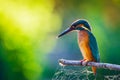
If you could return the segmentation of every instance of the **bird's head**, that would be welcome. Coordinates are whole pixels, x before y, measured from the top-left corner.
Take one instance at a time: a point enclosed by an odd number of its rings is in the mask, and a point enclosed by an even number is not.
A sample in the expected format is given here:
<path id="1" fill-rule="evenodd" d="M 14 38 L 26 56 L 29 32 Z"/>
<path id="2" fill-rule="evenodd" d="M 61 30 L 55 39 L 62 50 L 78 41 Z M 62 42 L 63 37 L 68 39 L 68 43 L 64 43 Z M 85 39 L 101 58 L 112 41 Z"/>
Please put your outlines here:
<path id="1" fill-rule="evenodd" d="M 69 32 L 73 31 L 74 30 L 84 30 L 91 31 L 91 28 L 87 21 L 82 19 L 79 19 L 75 21 L 70 25 L 72 26 L 69 27 L 59 35 L 57 36 L 60 37 L 68 33 Z"/>

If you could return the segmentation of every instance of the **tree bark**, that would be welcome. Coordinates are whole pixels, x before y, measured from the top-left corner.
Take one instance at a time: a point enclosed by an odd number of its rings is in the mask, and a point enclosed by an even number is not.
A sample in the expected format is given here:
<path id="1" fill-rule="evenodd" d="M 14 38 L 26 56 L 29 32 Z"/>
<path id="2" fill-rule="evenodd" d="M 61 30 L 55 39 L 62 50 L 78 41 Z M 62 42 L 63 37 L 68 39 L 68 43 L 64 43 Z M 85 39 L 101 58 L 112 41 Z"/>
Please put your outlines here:
<path id="1" fill-rule="evenodd" d="M 107 63 L 103 63 L 93 62 L 89 62 L 77 60 L 72 60 L 60 59 L 59 62 L 60 65 L 63 66 L 94 66 L 98 68 L 110 69 L 111 70 L 116 70 L 120 71 L 120 65 L 113 64 Z"/>

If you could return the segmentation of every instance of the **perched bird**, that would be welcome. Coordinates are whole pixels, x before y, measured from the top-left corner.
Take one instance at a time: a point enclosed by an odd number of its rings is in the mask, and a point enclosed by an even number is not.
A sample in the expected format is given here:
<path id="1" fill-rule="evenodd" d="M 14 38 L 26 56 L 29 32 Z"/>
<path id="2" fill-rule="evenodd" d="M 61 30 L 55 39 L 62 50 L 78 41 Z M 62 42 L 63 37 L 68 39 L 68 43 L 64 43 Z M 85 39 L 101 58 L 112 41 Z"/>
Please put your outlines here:
<path id="1" fill-rule="evenodd" d="M 88 61 L 86 62 L 90 61 L 95 62 L 100 62 L 100 58 L 97 44 L 96 40 L 92 32 L 91 33 L 91 28 L 87 21 L 83 19 L 79 19 L 75 21 L 74 21 L 69 28 L 68 28 L 59 35 L 58 38 L 68 33 L 69 32 L 74 31 L 72 30 L 76 30 L 78 33 L 78 44 L 83 57 L 83 60 L 81 61 Z M 92 67 L 92 70 L 95 75 L 96 75 L 96 67 Z"/>

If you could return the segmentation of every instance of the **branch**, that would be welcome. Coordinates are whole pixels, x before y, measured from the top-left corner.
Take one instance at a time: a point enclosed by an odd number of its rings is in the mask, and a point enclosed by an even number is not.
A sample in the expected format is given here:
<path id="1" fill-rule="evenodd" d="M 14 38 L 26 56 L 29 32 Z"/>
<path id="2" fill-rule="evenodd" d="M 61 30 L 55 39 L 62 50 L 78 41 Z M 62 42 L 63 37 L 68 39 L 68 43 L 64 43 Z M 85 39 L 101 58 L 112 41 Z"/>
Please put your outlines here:
<path id="1" fill-rule="evenodd" d="M 113 64 L 105 63 L 89 62 L 83 61 L 83 62 L 79 60 L 70 60 L 60 59 L 59 62 L 60 65 L 63 66 L 93 66 L 99 68 L 103 68 L 112 70 L 116 70 L 120 71 L 120 65 Z"/>

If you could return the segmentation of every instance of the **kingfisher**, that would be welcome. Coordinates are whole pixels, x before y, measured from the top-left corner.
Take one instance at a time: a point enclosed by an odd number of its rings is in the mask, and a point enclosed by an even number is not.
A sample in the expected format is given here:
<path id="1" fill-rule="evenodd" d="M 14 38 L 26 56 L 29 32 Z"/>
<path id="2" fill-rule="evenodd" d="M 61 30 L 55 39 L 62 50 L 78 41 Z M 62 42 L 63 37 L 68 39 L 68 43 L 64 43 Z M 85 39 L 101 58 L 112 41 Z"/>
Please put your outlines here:
<path id="1" fill-rule="evenodd" d="M 58 38 L 70 32 L 75 30 L 76 32 L 77 30 L 78 36 L 78 44 L 83 57 L 83 60 L 80 61 L 95 62 L 100 62 L 100 58 L 98 49 L 97 42 L 95 37 L 91 31 L 91 28 L 87 20 L 81 19 L 79 19 L 75 21 L 69 26 L 71 27 L 69 27 L 59 35 L 58 34 Z M 93 66 L 92 65 L 92 70 L 94 74 L 95 76 L 96 74 L 96 72 L 97 68 Z"/>

